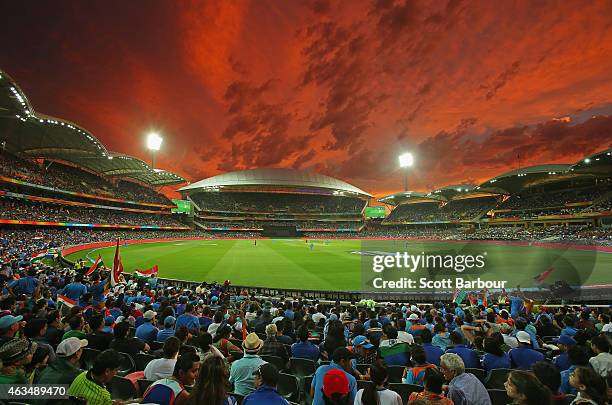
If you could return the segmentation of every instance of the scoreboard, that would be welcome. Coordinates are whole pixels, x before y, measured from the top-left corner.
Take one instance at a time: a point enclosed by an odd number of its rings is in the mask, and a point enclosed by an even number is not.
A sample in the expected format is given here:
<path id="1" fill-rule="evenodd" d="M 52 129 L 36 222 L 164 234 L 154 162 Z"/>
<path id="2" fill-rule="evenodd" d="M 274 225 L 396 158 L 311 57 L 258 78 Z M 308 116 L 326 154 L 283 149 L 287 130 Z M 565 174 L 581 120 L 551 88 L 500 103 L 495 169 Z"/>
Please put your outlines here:
<path id="1" fill-rule="evenodd" d="M 375 206 L 373 207 L 366 207 L 366 219 L 371 218 L 385 218 L 385 207 L 383 206 Z"/>

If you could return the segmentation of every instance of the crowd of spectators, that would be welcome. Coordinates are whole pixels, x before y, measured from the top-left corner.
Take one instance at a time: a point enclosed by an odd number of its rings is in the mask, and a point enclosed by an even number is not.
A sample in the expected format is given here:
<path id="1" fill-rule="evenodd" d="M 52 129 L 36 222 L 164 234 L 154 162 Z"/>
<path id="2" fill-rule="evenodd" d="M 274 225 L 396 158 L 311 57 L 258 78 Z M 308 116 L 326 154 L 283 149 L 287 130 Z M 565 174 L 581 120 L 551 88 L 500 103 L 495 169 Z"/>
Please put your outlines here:
<path id="1" fill-rule="evenodd" d="M 133 182 L 121 181 L 116 186 L 102 177 L 74 167 L 54 162 L 45 162 L 41 164 L 19 158 L 3 150 L 0 154 L 0 173 L 4 176 L 35 184 L 62 190 L 106 197 L 116 198 L 139 202 L 165 204 L 171 205 L 171 201 L 162 194 L 150 188 L 142 186 Z"/>
<path id="2" fill-rule="evenodd" d="M 302 194 L 290 194 L 255 192 L 204 192 L 191 196 L 197 205 L 205 212 L 228 212 L 251 213 L 256 212 L 282 214 L 303 213 L 342 214 L 340 213 L 357 214 L 362 212 L 366 204 L 364 200 L 355 197 Z"/>
<path id="3" fill-rule="evenodd" d="M 141 226 L 145 225 L 164 226 L 184 226 L 174 214 L 162 214 L 140 213 L 99 208 L 94 208 L 55 204 L 15 199 L 0 198 L 0 219 L 51 222 L 120 225 Z"/>
<path id="4" fill-rule="evenodd" d="M 436 220 L 439 209 L 439 202 L 422 202 L 424 203 L 403 204 L 396 207 L 393 210 L 383 222 L 392 222 L 425 221 L 432 221 Z"/>
<path id="5" fill-rule="evenodd" d="M 197 220 L 201 225 L 207 228 L 231 228 L 254 229 L 261 229 L 266 226 L 294 226 L 298 229 L 331 229 L 335 230 L 342 229 L 351 229 L 357 231 L 364 225 L 363 219 L 361 218 L 357 220 L 349 221 L 320 221 L 278 220 L 274 221 L 270 220 L 255 221 L 251 220 L 233 221 L 212 221 L 201 218 Z"/>

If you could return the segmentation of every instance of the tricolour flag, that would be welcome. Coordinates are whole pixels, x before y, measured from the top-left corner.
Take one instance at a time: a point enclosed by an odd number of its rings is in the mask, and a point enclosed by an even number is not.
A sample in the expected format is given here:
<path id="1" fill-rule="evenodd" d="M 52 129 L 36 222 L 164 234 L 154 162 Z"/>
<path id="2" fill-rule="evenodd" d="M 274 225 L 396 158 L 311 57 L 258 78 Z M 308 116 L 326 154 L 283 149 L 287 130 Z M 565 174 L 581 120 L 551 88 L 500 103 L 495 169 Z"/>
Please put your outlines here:
<path id="1" fill-rule="evenodd" d="M 46 257 L 46 256 L 48 252 L 47 250 L 40 252 L 32 256 L 32 261 L 39 260 L 41 260 Z"/>
<path id="2" fill-rule="evenodd" d="M 144 270 L 135 270 L 135 275 L 140 276 L 138 277 L 148 278 L 152 276 L 157 276 L 158 272 L 158 266 L 156 265 L 152 267 L 152 268 Z"/>
<path id="3" fill-rule="evenodd" d="M 463 290 L 460 290 L 455 298 L 454 302 L 460 305 L 467 295 L 467 291 Z"/>
<path id="4" fill-rule="evenodd" d="M 111 273 L 111 279 L 110 281 L 111 287 L 114 287 L 120 283 L 120 275 L 123 271 L 119 249 L 119 240 L 117 240 L 115 254 L 113 263 L 113 267 Z"/>
<path id="5" fill-rule="evenodd" d="M 95 271 L 101 264 L 101 255 L 99 255 L 95 262 L 85 274 L 85 275 L 89 275 Z"/>
<path id="6" fill-rule="evenodd" d="M 61 304 L 65 305 L 70 308 L 78 304 L 73 300 L 61 294 L 59 294 L 58 293 L 57 298 L 58 303 L 63 303 Z"/>

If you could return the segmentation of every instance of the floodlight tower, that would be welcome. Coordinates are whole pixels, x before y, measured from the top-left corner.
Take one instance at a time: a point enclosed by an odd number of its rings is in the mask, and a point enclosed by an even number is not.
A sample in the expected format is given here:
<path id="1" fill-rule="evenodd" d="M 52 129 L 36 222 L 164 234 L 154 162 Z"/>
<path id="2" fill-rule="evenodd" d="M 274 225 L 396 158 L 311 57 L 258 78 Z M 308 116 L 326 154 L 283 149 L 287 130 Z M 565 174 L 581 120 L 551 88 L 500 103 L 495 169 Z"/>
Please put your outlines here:
<path id="1" fill-rule="evenodd" d="M 156 153 L 160 148 L 163 141 L 163 138 L 158 135 L 157 133 L 153 132 L 148 134 L 147 139 L 147 148 L 151 151 L 152 155 L 152 162 L 151 167 L 154 171 L 155 161 L 155 155 Z"/>
<path id="2" fill-rule="evenodd" d="M 404 188 L 407 193 L 408 190 L 408 172 L 409 168 L 413 166 L 414 160 L 412 153 L 408 152 L 399 156 L 399 162 L 400 168 L 404 169 Z"/>

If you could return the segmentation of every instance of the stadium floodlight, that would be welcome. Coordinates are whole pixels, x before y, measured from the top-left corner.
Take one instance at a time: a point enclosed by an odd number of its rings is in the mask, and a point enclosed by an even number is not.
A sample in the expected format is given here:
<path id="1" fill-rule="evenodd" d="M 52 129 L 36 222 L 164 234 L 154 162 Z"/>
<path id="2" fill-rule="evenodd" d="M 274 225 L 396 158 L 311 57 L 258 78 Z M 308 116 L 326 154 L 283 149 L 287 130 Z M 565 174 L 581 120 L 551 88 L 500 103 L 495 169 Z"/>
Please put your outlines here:
<path id="1" fill-rule="evenodd" d="M 586 158 L 585 160 L 584 158 L 584 163 L 588 164 L 592 161 L 588 158 Z"/>
<path id="2" fill-rule="evenodd" d="M 156 153 L 160 148 L 163 141 L 163 138 L 156 133 L 155 132 L 151 132 L 147 137 L 147 147 L 150 151 L 151 149 L 152 157 L 152 162 L 151 166 L 152 170 L 154 170 L 155 164 L 155 155 Z"/>
<path id="3" fill-rule="evenodd" d="M 411 152 L 404 153 L 399 156 L 399 162 L 400 168 L 404 169 L 405 173 L 404 180 L 404 188 L 407 193 L 408 190 L 408 168 L 414 165 L 414 158 Z"/>

